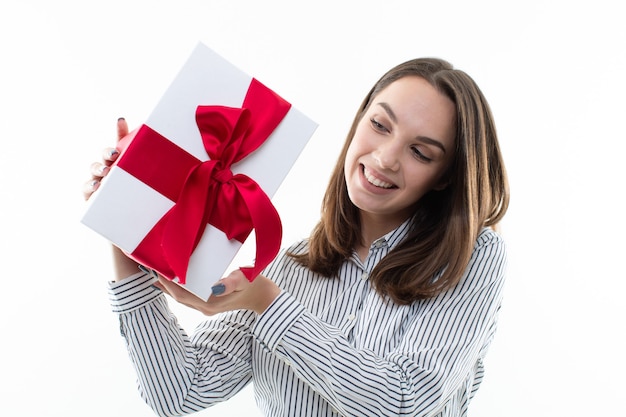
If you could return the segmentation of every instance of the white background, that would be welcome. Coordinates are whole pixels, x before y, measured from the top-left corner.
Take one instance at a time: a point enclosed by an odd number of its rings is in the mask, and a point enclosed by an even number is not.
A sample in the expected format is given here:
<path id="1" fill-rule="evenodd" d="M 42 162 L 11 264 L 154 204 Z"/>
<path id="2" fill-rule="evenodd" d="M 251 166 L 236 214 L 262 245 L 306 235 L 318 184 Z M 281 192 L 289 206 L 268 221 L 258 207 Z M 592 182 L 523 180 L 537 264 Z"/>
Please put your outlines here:
<path id="1" fill-rule="evenodd" d="M 105 282 L 111 275 L 108 244 L 79 222 L 84 206 L 80 186 L 89 178 L 88 167 L 115 138 L 115 119 L 124 115 L 133 128 L 145 119 L 197 42 L 202 41 L 280 94 L 321 125 L 274 200 L 284 222 L 286 244 L 307 235 L 316 221 L 326 181 L 354 113 L 365 93 L 383 71 L 406 59 L 421 56 L 443 57 L 470 74 L 480 85 L 493 108 L 510 177 L 512 200 L 502 231 L 510 251 L 510 266 L 499 332 L 488 357 L 485 381 L 470 409 L 470 416 L 552 416 L 623 415 L 626 364 L 624 358 L 624 235 L 624 97 L 626 93 L 626 26 L 616 1 L 417 1 L 276 1 L 26 1 L 4 0 L 0 6 L 0 237 L 4 294 L 0 303 L 0 415 L 13 416 L 152 416 L 136 392 L 132 369 L 106 298 Z M 234 400 L 199 415 L 257 415 L 250 389 Z M 189 331 L 203 317 L 175 307 Z"/>

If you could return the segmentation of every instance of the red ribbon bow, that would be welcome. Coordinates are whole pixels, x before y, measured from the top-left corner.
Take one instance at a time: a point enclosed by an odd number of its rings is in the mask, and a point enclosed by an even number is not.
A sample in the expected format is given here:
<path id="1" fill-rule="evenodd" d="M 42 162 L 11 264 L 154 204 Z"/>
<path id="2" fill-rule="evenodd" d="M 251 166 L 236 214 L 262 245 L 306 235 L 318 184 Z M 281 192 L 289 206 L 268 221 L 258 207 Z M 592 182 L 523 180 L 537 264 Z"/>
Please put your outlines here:
<path id="1" fill-rule="evenodd" d="M 128 146 L 128 151 L 117 161 L 120 167 L 174 202 L 174 206 L 159 220 L 131 255 L 137 261 L 158 271 L 169 279 L 178 278 L 180 283 L 185 284 L 189 260 L 200 240 L 208 223 L 225 233 L 227 237 L 243 243 L 254 228 L 256 236 L 256 257 L 254 267 L 240 268 L 249 281 L 253 281 L 279 252 L 282 236 L 282 228 L 279 216 L 269 198 L 256 182 L 244 174 L 232 174 L 231 165 L 243 159 L 259 147 L 275 129 L 289 111 L 290 104 L 253 78 L 241 108 L 218 106 L 197 106 L 196 120 L 209 160 L 200 161 L 146 125 L 141 126 Z"/>

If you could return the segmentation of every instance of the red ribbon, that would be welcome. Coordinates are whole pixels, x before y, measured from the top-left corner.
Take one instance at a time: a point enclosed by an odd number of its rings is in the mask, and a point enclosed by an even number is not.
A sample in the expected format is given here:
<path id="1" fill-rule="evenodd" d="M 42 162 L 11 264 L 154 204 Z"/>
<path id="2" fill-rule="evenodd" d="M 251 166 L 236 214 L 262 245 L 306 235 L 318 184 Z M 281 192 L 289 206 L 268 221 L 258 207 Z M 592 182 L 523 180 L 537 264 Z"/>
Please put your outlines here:
<path id="1" fill-rule="evenodd" d="M 269 198 L 256 182 L 244 174 L 232 174 L 231 165 L 243 159 L 259 147 L 275 129 L 289 111 L 291 105 L 253 78 L 241 108 L 218 106 L 197 106 L 196 122 L 210 160 L 202 162 L 146 125 L 142 125 L 131 140 L 126 150 L 116 164 L 176 204 L 159 220 L 131 255 L 137 261 L 171 279 L 178 277 L 180 283 L 185 284 L 189 261 L 204 232 L 207 223 L 224 232 L 228 238 L 243 243 L 254 228 L 256 237 L 256 259 L 253 267 L 240 268 L 250 282 L 274 259 L 280 248 L 282 235 L 280 218 Z"/>

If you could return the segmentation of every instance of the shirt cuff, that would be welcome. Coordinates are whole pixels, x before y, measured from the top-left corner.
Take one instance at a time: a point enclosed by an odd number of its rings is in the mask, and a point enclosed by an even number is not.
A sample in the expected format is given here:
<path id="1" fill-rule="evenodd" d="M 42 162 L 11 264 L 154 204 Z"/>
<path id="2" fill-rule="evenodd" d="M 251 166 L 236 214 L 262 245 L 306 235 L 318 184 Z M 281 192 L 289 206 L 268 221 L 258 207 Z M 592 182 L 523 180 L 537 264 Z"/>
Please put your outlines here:
<path id="1" fill-rule="evenodd" d="M 161 290 L 151 284 L 158 280 L 158 275 L 153 271 L 143 270 L 119 281 L 109 282 L 108 287 L 109 299 L 113 313 L 125 313 L 140 308 L 155 299 L 162 294 Z"/>
<path id="2" fill-rule="evenodd" d="M 257 319 L 252 329 L 252 334 L 261 345 L 262 347 L 270 352 L 274 352 L 284 336 L 297 320 L 305 311 L 304 307 L 286 292 L 282 292 Z"/>

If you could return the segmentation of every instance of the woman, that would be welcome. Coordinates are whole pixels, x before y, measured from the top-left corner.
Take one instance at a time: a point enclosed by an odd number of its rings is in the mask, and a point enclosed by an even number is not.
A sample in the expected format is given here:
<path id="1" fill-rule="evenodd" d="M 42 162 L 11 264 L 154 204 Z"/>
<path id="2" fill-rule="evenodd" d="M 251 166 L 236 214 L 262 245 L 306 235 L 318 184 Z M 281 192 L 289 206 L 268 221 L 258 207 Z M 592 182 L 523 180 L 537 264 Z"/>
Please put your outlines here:
<path id="1" fill-rule="evenodd" d="M 493 337 L 500 306 L 506 256 L 503 240 L 493 229 L 508 207 L 508 186 L 491 113 L 480 90 L 469 76 L 439 59 L 415 59 L 399 65 L 382 76 L 360 105 L 323 200 L 322 217 L 309 238 L 286 249 L 251 283 L 237 270 L 218 282 L 206 303 L 154 272 L 137 269 L 138 265 L 114 248 L 117 280 L 109 285 L 113 309 L 119 314 L 122 332 L 138 374 L 141 395 L 159 415 L 179 415 L 197 411 L 232 397 L 252 380 L 258 405 L 266 416 L 463 416 L 483 377 L 483 359 Z M 214 317 L 200 325 L 190 339 L 168 309 L 164 291 L 178 301 Z M 84 194 L 88 199 L 118 154 L 114 151 L 92 166 L 93 178 Z M 120 137 L 128 132 L 125 121 L 118 121 Z"/>

